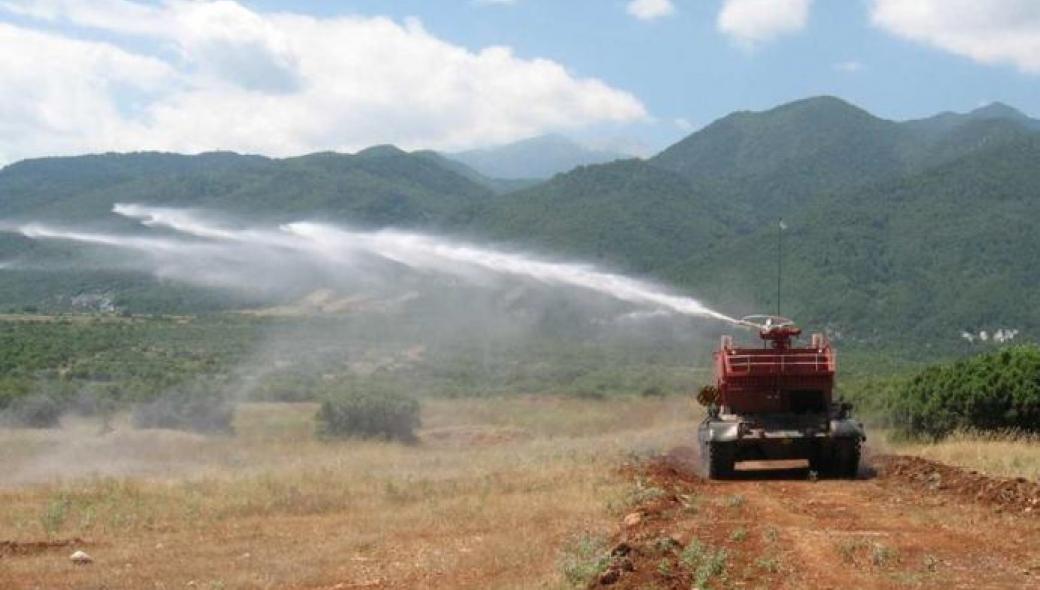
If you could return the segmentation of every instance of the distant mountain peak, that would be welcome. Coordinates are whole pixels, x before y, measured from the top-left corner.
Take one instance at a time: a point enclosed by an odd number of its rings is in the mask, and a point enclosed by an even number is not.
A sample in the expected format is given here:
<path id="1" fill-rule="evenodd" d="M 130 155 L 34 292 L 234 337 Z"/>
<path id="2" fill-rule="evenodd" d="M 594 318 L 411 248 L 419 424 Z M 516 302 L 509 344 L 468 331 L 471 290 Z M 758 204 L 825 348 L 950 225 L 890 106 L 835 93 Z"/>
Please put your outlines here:
<path id="1" fill-rule="evenodd" d="M 818 95 L 789 102 L 778 106 L 776 109 L 805 107 L 832 106 L 846 107 L 857 110 L 861 110 L 860 108 L 845 100 L 839 97 L 831 95 Z"/>
<path id="2" fill-rule="evenodd" d="M 1013 107 L 998 101 L 996 101 L 970 111 L 967 115 L 977 118 L 991 118 L 1022 119 L 1029 119 L 1026 115 Z"/>
<path id="3" fill-rule="evenodd" d="M 577 151 L 596 153 L 615 153 L 596 149 L 581 143 L 560 133 L 550 132 L 521 139 L 513 142 L 469 150 L 461 153 L 487 153 L 520 147 L 549 147 L 571 149 Z"/>
<path id="4" fill-rule="evenodd" d="M 356 153 L 357 156 L 370 157 L 376 157 L 397 156 L 406 155 L 405 151 L 391 144 L 383 144 L 369 147 Z"/>
<path id="5" fill-rule="evenodd" d="M 826 128 L 855 121 L 861 124 L 884 123 L 882 119 L 855 105 L 835 96 L 822 95 L 797 100 L 779 105 L 768 109 L 755 111 L 749 110 L 736 111 L 717 120 L 705 127 L 692 133 L 680 143 L 720 128 L 742 127 L 768 121 L 789 126 L 794 131 L 803 129 L 807 126 L 822 126 Z"/>
<path id="6" fill-rule="evenodd" d="M 549 143 L 564 144 L 573 146 L 582 147 L 579 143 L 559 133 L 547 133 L 523 139 L 513 143 Z"/>
<path id="7" fill-rule="evenodd" d="M 970 124 L 983 122 L 987 123 L 1002 122 L 1014 124 L 1026 130 L 1040 130 L 1040 121 L 1032 118 L 1013 107 L 1001 102 L 993 102 L 965 113 L 946 111 L 930 117 L 905 122 L 904 125 L 916 131 L 940 136 Z"/>
<path id="8" fill-rule="evenodd" d="M 901 167 L 898 157 L 898 130 L 895 123 L 881 119 L 858 107 L 834 96 L 817 96 L 788 103 L 763 111 L 736 113 L 718 120 L 669 147 L 648 161 L 653 164 L 680 174 L 694 182 L 729 183 L 735 191 L 758 195 L 756 205 L 761 211 L 779 211 L 803 196 L 822 192 L 839 185 L 870 182 L 893 173 Z"/>
<path id="9" fill-rule="evenodd" d="M 448 158 L 462 163 L 488 177 L 505 179 L 548 178 L 560 173 L 569 171 L 579 166 L 604 163 L 619 159 L 627 159 L 633 156 L 618 152 L 592 149 L 558 133 L 549 133 L 528 138 L 502 145 L 444 154 Z"/>
<path id="10" fill-rule="evenodd" d="M 877 119 L 878 118 L 864 109 L 838 97 L 829 95 L 821 95 L 787 103 L 761 113 L 762 114 L 792 112 L 816 117 L 823 113 L 839 116 L 847 116 L 863 118 Z"/>

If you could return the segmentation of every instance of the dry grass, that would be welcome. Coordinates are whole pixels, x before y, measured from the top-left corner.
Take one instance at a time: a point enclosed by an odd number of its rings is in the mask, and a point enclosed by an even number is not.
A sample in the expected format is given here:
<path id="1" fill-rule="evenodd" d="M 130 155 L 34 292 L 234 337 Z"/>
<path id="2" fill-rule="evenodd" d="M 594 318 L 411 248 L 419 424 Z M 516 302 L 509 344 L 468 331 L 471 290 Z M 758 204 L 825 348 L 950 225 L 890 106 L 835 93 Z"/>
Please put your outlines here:
<path id="1" fill-rule="evenodd" d="M 872 436 L 872 447 L 879 452 L 897 453 L 918 456 L 1000 477 L 1024 477 L 1040 481 L 1040 439 L 1035 435 L 1016 433 L 958 433 L 938 442 L 931 443 L 913 442 L 889 442 L 881 432 Z"/>
<path id="2" fill-rule="evenodd" d="M 0 587 L 93 588 L 283 588 L 337 587 L 412 588 L 430 587 L 519 588 L 560 586 L 559 551 L 579 532 L 602 533 L 613 519 L 605 514 L 607 505 L 623 496 L 627 486 L 614 470 L 626 454 L 670 447 L 693 437 L 693 412 L 684 398 L 589 401 L 533 397 L 516 399 L 433 401 L 426 405 L 420 445 L 363 442 L 320 443 L 311 436 L 314 405 L 254 404 L 239 407 L 235 437 L 208 438 L 173 432 L 138 432 L 122 428 L 101 437 L 95 424 L 73 424 L 58 432 L 9 431 L 0 433 L 0 465 L 7 487 L 0 490 L 0 540 L 83 537 L 97 562 L 93 566 L 73 567 L 64 550 L 0 559 Z"/>

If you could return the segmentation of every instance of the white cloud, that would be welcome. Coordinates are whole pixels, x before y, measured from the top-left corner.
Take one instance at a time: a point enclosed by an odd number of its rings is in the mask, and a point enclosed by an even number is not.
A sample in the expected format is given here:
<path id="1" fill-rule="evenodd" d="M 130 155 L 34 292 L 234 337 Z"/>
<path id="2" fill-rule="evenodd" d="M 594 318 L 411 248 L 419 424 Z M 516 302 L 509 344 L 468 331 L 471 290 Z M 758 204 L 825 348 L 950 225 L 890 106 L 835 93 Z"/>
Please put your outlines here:
<path id="1" fill-rule="evenodd" d="M 833 67 L 836 71 L 848 73 L 854 73 L 862 70 L 864 66 L 861 62 L 853 60 L 848 61 L 844 61 L 833 64 Z"/>
<path id="2" fill-rule="evenodd" d="M 899 0 L 872 0 L 871 20 L 875 25 L 903 38 L 928 45 L 987 64 L 1012 64 L 1024 72 L 1040 74 L 1040 2 L 1032 0 L 917 0 L 910 2 Z"/>
<path id="3" fill-rule="evenodd" d="M 686 118 L 682 117 L 678 117 L 673 120 L 674 125 L 682 132 L 689 132 L 693 130 L 694 126 L 691 121 Z"/>
<path id="4" fill-rule="evenodd" d="M 133 114 L 134 104 L 112 98 L 118 94 L 145 96 L 177 87 L 181 82 L 176 71 L 160 60 L 132 54 L 109 44 L 65 39 L 0 23 L 0 80 L 0 163 L 30 155 L 83 151 L 88 137 L 91 150 L 100 151 L 122 148 L 122 137 L 143 134 Z"/>
<path id="5" fill-rule="evenodd" d="M 720 31 L 730 36 L 743 46 L 750 48 L 758 44 L 772 40 L 780 36 L 797 32 L 803 29 L 807 22 L 812 0 L 726 0 L 717 18 L 717 26 Z"/>
<path id="6" fill-rule="evenodd" d="M 397 22 L 386 18 L 346 17 L 324 19 L 295 14 L 261 14 L 229 0 L 194 2 L 171 0 L 159 6 L 112 0 L 87 3 L 62 0 L 8 1 L 0 7 L 43 22 L 39 30 L 0 22 L 0 162 L 32 156 L 107 150 L 155 149 L 192 152 L 222 148 L 281 156 L 326 149 L 351 151 L 377 143 L 394 143 L 406 148 L 457 149 L 604 123 L 647 120 L 646 109 L 636 97 L 596 79 L 578 77 L 551 60 L 519 58 L 506 46 L 472 51 L 434 37 L 416 21 Z M 109 32 L 109 43 L 78 40 L 54 31 L 97 29 Z"/>
<path id="7" fill-rule="evenodd" d="M 51 21 L 68 20 L 87 26 L 127 32 L 140 33 L 148 32 L 159 33 L 163 32 L 161 13 L 151 6 L 123 0 L 92 0 L 88 2 L 77 0 L 7 0 L 0 2 L 0 8 L 18 15 Z"/>
<path id="8" fill-rule="evenodd" d="M 675 9 L 671 0 L 631 0 L 626 6 L 626 11 L 632 16 L 638 19 L 648 21 L 668 16 L 674 13 Z"/>

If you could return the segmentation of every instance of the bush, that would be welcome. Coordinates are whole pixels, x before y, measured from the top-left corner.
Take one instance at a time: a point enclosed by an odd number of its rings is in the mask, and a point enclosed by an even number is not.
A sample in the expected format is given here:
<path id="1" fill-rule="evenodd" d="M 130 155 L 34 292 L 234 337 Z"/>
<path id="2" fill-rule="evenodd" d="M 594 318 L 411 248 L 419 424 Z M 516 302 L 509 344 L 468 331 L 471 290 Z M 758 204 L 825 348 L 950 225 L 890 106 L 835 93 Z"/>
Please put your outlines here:
<path id="1" fill-rule="evenodd" d="M 17 400 L 29 394 L 33 389 L 33 385 L 30 380 L 22 378 L 0 377 L 0 410 L 5 410 L 13 404 Z"/>
<path id="2" fill-rule="evenodd" d="M 887 428 L 898 428 L 898 422 L 892 414 L 892 404 L 902 393 L 909 380 L 909 375 L 904 374 L 879 376 L 855 376 L 841 379 L 838 384 L 837 394 L 838 400 L 850 402 L 854 406 L 856 415 L 862 417 L 875 426 Z M 905 415 L 901 418 L 905 421 Z"/>
<path id="3" fill-rule="evenodd" d="M 559 566 L 569 586 L 575 588 L 583 588 L 590 587 L 597 579 L 611 565 L 611 560 L 606 539 L 586 533 L 573 539 L 566 547 L 560 561 Z"/>
<path id="4" fill-rule="evenodd" d="M 579 399 L 594 401 L 602 401 L 606 399 L 606 395 L 602 390 L 582 388 L 574 392 L 573 396 Z"/>
<path id="5" fill-rule="evenodd" d="M 320 386 L 318 378 L 312 375 L 291 373 L 283 373 L 269 376 L 260 381 L 250 396 L 250 399 L 258 401 L 283 402 L 294 402 L 313 401 Z"/>
<path id="6" fill-rule="evenodd" d="M 214 389 L 199 385 L 195 385 L 169 391 L 154 400 L 136 405 L 132 415 L 132 421 L 135 427 L 143 429 L 159 428 L 192 431 L 206 433 L 233 433 L 232 421 L 235 409 L 220 395 L 214 393 Z"/>
<path id="7" fill-rule="evenodd" d="M 123 397 L 123 391 L 118 385 L 107 383 L 88 383 L 69 396 L 68 409 L 73 413 L 80 416 L 108 416 L 114 413 Z"/>
<path id="8" fill-rule="evenodd" d="M 65 409 L 61 401 L 50 395 L 38 393 L 16 398 L 3 413 L 4 422 L 14 426 L 33 428 L 54 428 L 60 426 L 60 419 Z"/>
<path id="9" fill-rule="evenodd" d="M 1040 432 L 1040 348 L 1033 346 L 1018 346 L 945 365 L 929 367 L 899 387 L 888 401 L 888 413 L 894 426 L 904 435 L 940 438 L 960 429 L 987 431 L 1008 429 Z"/>
<path id="10" fill-rule="evenodd" d="M 658 397 L 664 397 L 666 394 L 665 390 L 660 386 L 656 384 L 652 384 L 644 388 L 641 392 L 641 396 L 649 398 Z"/>
<path id="11" fill-rule="evenodd" d="M 330 395 L 322 404 L 316 417 L 318 424 L 318 435 L 325 437 L 343 437 L 378 438 L 411 442 L 415 441 L 415 430 L 420 424 L 420 405 L 416 399 L 392 391 L 348 389 Z"/>

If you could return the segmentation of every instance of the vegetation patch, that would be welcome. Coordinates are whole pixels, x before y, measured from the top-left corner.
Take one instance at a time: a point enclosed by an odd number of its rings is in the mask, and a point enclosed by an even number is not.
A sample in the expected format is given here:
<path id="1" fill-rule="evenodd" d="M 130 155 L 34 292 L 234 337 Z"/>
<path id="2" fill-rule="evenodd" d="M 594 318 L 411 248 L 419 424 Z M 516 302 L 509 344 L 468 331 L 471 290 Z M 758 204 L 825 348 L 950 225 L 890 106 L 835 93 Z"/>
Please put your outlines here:
<path id="1" fill-rule="evenodd" d="M 415 442 L 415 431 L 420 425 L 420 404 L 416 399 L 392 390 L 377 390 L 347 389 L 330 395 L 322 404 L 317 414 L 318 432 L 320 436 L 338 438 L 378 438 L 408 442 Z"/>
<path id="2" fill-rule="evenodd" d="M 606 571 L 610 564 L 611 558 L 607 550 L 607 543 L 605 537 L 585 533 L 575 537 L 565 547 L 560 562 L 560 569 L 566 582 L 572 587 L 581 588 L 588 586 L 591 581 L 599 578 Z"/>
<path id="3" fill-rule="evenodd" d="M 887 412 L 898 433 L 912 437 L 942 438 L 958 430 L 996 431 L 1003 430 L 1040 431 L 1040 348 L 1033 346 L 1017 346 L 948 364 L 929 367 L 895 390 L 887 402 Z"/>
<path id="4" fill-rule="evenodd" d="M 898 561 L 899 555 L 896 549 L 883 543 L 859 537 L 853 537 L 842 540 L 838 546 L 838 551 L 843 562 L 850 565 L 869 566 L 881 569 L 889 568 Z"/>
<path id="5" fill-rule="evenodd" d="M 715 580 L 724 580 L 728 559 L 728 552 L 723 548 L 715 549 L 695 539 L 689 543 L 680 556 L 680 561 L 687 569 L 693 573 L 693 587 L 699 590 L 708 588 L 710 583 Z"/>
<path id="6" fill-rule="evenodd" d="M 17 427 L 38 428 L 54 428 L 60 426 L 60 419 L 64 411 L 63 404 L 53 396 L 45 393 L 37 393 L 14 399 L 0 415 L 0 423 Z"/>
<path id="7" fill-rule="evenodd" d="M 136 405 L 132 415 L 132 421 L 135 427 L 145 429 L 159 428 L 163 429 L 184 430 L 206 433 L 231 433 L 234 408 L 219 392 L 219 386 L 203 384 L 194 384 L 173 389 L 151 401 Z"/>

